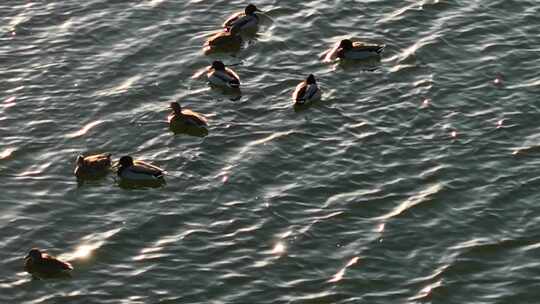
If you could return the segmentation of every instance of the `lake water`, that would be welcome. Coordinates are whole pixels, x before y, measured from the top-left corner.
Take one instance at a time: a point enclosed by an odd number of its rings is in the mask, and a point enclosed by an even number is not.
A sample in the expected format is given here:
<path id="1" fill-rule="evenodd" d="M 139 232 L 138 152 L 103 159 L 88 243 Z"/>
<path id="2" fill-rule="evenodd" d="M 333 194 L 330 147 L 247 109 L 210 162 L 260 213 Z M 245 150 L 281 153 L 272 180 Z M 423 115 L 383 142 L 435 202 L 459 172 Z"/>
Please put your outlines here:
<path id="1" fill-rule="evenodd" d="M 260 31 L 236 54 L 203 55 L 202 44 L 229 15 L 244 8 L 246 1 L 159 0 L 117 1 L 96 0 L 38 1 L 4 0 L 0 5 L 0 245 L 0 303 L 307 303 L 537 303 L 540 272 L 539 156 L 540 28 L 540 2 L 530 0 L 372 1 L 259 1 L 254 4 L 266 12 Z M 120 188 L 113 173 L 103 180 L 79 185 L 72 173 L 77 153 L 111 152 L 115 160 L 126 153 L 165 168 L 169 173 L 162 188 Z M 380 62 L 343 65 L 322 62 L 319 55 L 346 36 L 387 45 Z M 36 281 L 22 270 L 23 258 L 31 247 L 38 247 L 73 263 L 73 279 Z M 208 136 L 173 135 L 164 123 L 171 100 L 209 117 Z M 232 65 L 243 81 L 240 98 L 210 88 L 204 79 L 192 78 L 217 58 Z M 295 113 L 290 99 L 293 88 L 309 73 L 315 74 L 323 91 L 323 100 L 309 108 Z"/>

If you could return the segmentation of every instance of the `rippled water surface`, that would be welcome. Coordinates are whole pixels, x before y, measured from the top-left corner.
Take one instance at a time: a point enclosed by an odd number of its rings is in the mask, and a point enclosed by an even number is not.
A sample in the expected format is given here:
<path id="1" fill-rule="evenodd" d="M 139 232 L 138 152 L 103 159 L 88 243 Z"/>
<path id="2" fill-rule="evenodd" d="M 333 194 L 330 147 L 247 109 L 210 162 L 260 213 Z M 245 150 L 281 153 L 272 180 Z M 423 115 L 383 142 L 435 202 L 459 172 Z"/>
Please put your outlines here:
<path id="1" fill-rule="evenodd" d="M 243 9 L 245 1 L 158 0 L 118 1 L 34 1 L 4 0 L 0 5 L 0 228 L 0 303 L 512 303 L 534 303 L 538 301 L 540 243 L 538 177 L 540 142 L 538 105 L 540 56 L 539 2 L 520 0 L 388 1 L 258 1 L 254 4 L 266 12 L 260 31 L 235 54 L 203 55 L 202 45 L 228 15 Z M 72 173 L 77 153 L 111 152 L 115 160 L 127 153 L 167 169 L 167 184 L 161 188 L 127 189 L 118 186 L 113 173 L 103 180 L 78 184 Z M 322 63 L 320 55 L 345 36 L 387 45 L 380 62 L 344 64 Z M 73 263 L 73 279 L 36 281 L 22 270 L 22 259 L 31 247 L 38 247 Z M 206 138 L 172 134 L 164 123 L 170 100 L 208 116 L 210 126 Z M 243 81 L 240 98 L 210 88 L 204 79 L 193 77 L 217 57 L 232 65 Z M 308 74 L 314 72 L 324 92 L 322 101 L 303 111 L 293 111 L 290 95 L 296 84 Z"/>

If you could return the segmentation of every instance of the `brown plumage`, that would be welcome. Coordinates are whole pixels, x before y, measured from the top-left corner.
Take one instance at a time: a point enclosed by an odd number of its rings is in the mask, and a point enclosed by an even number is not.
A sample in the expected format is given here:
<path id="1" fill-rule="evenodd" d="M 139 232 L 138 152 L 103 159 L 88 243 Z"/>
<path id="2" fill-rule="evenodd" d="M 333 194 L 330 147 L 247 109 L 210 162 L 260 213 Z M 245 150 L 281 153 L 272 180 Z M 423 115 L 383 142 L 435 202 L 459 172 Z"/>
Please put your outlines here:
<path id="1" fill-rule="evenodd" d="M 53 278 L 68 277 L 70 276 L 69 271 L 73 270 L 72 265 L 66 262 L 61 261 L 54 257 L 40 251 L 39 249 L 33 248 L 28 254 L 25 258 L 24 267 L 25 271 L 33 275 L 34 277 L 42 279 L 45 278 Z"/>
<path id="2" fill-rule="evenodd" d="M 207 120 L 204 116 L 198 113 L 192 111 L 188 109 L 183 109 L 178 102 L 171 102 L 170 105 L 172 112 L 169 114 L 168 119 L 170 125 L 185 125 L 203 127 L 208 125 Z"/>
<path id="3" fill-rule="evenodd" d="M 208 38 L 204 45 L 203 51 L 207 54 L 213 52 L 235 52 L 241 49 L 242 43 L 242 38 L 239 34 L 237 29 L 233 28 L 232 30 L 219 32 Z"/>
<path id="4" fill-rule="evenodd" d="M 75 176 L 81 179 L 90 178 L 98 178 L 103 176 L 107 174 L 111 167 L 112 163 L 111 158 L 111 154 L 107 153 L 105 154 L 99 154 L 86 156 L 78 155 L 76 162 L 76 167 L 74 171 Z"/>

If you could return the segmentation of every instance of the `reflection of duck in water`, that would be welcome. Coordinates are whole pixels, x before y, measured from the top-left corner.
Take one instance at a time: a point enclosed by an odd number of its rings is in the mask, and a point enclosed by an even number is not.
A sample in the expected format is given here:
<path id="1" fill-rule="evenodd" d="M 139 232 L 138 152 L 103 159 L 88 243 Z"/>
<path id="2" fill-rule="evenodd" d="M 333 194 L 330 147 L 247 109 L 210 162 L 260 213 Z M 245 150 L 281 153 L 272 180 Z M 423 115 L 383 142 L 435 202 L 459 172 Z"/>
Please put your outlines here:
<path id="1" fill-rule="evenodd" d="M 240 79 L 238 75 L 231 69 L 227 67 L 221 61 L 217 60 L 212 63 L 212 64 L 208 71 L 207 76 L 209 82 L 213 85 L 226 88 L 239 89 L 240 85 Z"/>
<path id="2" fill-rule="evenodd" d="M 164 170 L 158 167 L 139 160 L 135 160 L 135 162 L 131 156 L 122 156 L 119 161 L 119 165 L 117 173 L 121 180 L 129 183 L 150 182 L 155 182 L 159 183 L 164 181 Z"/>
<path id="3" fill-rule="evenodd" d="M 338 58 L 344 60 L 364 60 L 372 58 L 380 58 L 380 55 L 385 48 L 385 44 L 367 44 L 359 42 L 353 42 L 349 39 L 341 40 L 338 46 L 330 50 L 326 55 L 325 60 L 330 61 L 334 60 Z"/>
<path id="4" fill-rule="evenodd" d="M 256 31 L 259 23 L 259 18 L 255 12 L 260 11 L 254 4 L 248 4 L 243 12 L 239 12 L 231 16 L 223 23 L 223 27 L 229 31 L 236 28 L 240 31 Z"/>
<path id="5" fill-rule="evenodd" d="M 203 50 L 206 55 L 212 52 L 234 52 L 240 50 L 242 43 L 242 38 L 239 34 L 239 28 L 235 27 L 227 31 L 223 31 L 216 34 L 207 39 L 204 45 Z"/>
<path id="6" fill-rule="evenodd" d="M 311 103 L 321 98 L 321 92 L 316 82 L 314 75 L 310 74 L 305 80 L 298 84 L 292 95 L 295 106 L 306 105 Z"/>
<path id="7" fill-rule="evenodd" d="M 102 177 L 106 175 L 111 167 L 112 164 L 110 152 L 105 154 L 99 154 L 86 156 L 80 155 L 77 157 L 75 170 L 74 171 L 75 176 L 80 179 L 94 179 Z"/>
<path id="8" fill-rule="evenodd" d="M 34 277 L 37 278 L 53 278 L 68 277 L 71 275 L 69 273 L 73 268 L 69 263 L 61 261 L 54 257 L 40 251 L 39 249 L 33 248 L 29 252 L 25 258 L 24 269 Z"/>

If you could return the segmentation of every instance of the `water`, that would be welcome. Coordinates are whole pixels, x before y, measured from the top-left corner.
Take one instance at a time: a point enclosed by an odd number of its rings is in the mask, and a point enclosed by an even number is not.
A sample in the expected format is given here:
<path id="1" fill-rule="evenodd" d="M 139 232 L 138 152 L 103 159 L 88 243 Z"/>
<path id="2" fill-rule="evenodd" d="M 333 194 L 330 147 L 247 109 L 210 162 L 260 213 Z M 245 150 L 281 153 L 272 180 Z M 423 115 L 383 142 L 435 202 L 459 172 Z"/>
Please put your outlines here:
<path id="1" fill-rule="evenodd" d="M 539 229 L 538 126 L 539 59 L 538 20 L 540 5 L 537 1 L 260 1 L 255 4 L 269 15 L 257 38 L 235 55 L 202 55 L 202 45 L 228 15 L 245 7 L 242 1 L 6 1 L 0 3 L 0 177 L 3 185 L 0 208 L 0 303 L 533 303 L 537 301 Z M 112 152 L 115 160 L 127 153 L 165 168 L 170 174 L 164 187 L 152 189 L 122 189 L 112 177 L 79 186 L 72 174 L 77 153 Z M 381 62 L 368 65 L 339 66 L 321 62 L 319 55 L 345 36 L 388 44 Z M 75 268 L 72 280 L 33 281 L 22 269 L 22 258 L 33 245 L 72 262 Z M 164 123 L 169 102 L 174 100 L 210 118 L 208 137 L 174 136 Z M 191 78 L 217 57 L 235 67 L 243 82 L 242 96 L 238 99 L 209 88 L 204 80 Z M 304 111 L 293 112 L 290 95 L 296 84 L 309 73 L 315 73 L 324 92 L 323 101 Z"/>

